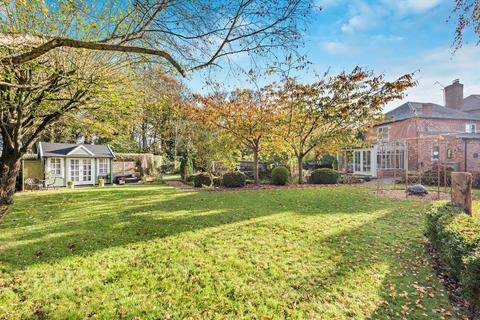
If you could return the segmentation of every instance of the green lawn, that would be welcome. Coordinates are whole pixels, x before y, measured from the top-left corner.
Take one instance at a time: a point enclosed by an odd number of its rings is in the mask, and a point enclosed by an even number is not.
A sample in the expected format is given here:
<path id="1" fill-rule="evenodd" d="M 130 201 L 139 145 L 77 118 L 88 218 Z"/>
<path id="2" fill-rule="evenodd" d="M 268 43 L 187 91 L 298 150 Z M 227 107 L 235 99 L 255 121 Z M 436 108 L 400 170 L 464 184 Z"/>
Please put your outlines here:
<path id="1" fill-rule="evenodd" d="M 371 196 L 362 187 L 347 187 L 294 190 L 211 193 L 182 192 L 163 185 L 142 185 L 17 194 L 15 203 L 0 223 L 0 319 L 109 319 L 248 318 L 387 319 L 392 318 L 431 319 L 440 318 L 452 311 L 443 288 L 438 282 L 424 248 L 422 207 L 425 203 L 389 199 Z"/>

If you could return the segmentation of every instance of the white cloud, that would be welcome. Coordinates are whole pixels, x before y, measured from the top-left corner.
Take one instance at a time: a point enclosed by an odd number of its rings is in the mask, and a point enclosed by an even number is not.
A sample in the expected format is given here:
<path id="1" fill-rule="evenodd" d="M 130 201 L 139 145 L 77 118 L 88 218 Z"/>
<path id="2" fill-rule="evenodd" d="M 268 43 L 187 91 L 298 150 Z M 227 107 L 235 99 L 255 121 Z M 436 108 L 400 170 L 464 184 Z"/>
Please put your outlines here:
<path id="1" fill-rule="evenodd" d="M 368 2 L 365 0 L 355 0 L 350 2 L 349 7 L 349 16 L 347 22 L 344 23 L 341 28 L 344 33 L 353 33 L 357 31 L 366 30 L 378 25 L 387 19 L 389 20 L 401 18 L 411 14 L 418 14 L 432 9 L 445 0 L 385 0 L 373 3 Z"/>
<path id="2" fill-rule="evenodd" d="M 338 5 L 342 4 L 342 1 L 338 0 L 317 0 L 314 2 L 314 6 L 317 7 L 323 8 L 332 7 L 338 6 Z"/>
<path id="3" fill-rule="evenodd" d="M 358 30 L 365 30 L 370 28 L 376 25 L 381 19 L 385 15 L 385 11 L 383 6 L 376 6 L 368 4 L 366 1 L 361 0 L 359 1 L 353 1 L 349 6 L 350 17 L 347 22 L 342 25 L 341 30 L 347 33 L 352 33 Z"/>
<path id="4" fill-rule="evenodd" d="M 392 1 L 399 9 L 408 12 L 414 11 L 415 12 L 421 12 L 429 10 L 435 7 L 440 4 L 443 0 L 404 0 L 402 1 Z"/>
<path id="5" fill-rule="evenodd" d="M 396 42 L 403 41 L 404 39 L 404 37 L 395 35 L 391 35 L 379 34 L 378 35 L 374 35 L 373 38 L 374 40 L 382 42 Z"/>
<path id="6" fill-rule="evenodd" d="M 395 64 L 402 67 L 396 67 L 394 71 L 391 65 L 384 67 L 388 70 L 388 74 L 398 76 L 405 73 L 419 70 L 414 77 L 420 82 L 418 86 L 408 91 L 408 95 L 402 102 L 398 101 L 387 106 L 386 110 L 390 110 L 395 107 L 406 101 L 426 102 L 431 102 L 443 105 L 443 94 L 442 87 L 435 84 L 437 81 L 444 86 L 451 84 L 454 79 L 459 79 L 464 85 L 464 97 L 473 94 L 480 94 L 480 67 L 480 59 L 477 58 L 480 53 L 480 48 L 473 45 L 464 47 L 452 55 L 452 49 L 448 47 L 435 49 L 424 53 L 417 60 L 399 61 Z"/>
<path id="7" fill-rule="evenodd" d="M 346 44 L 341 42 L 335 41 L 329 41 L 321 43 L 321 45 L 322 49 L 330 54 L 343 54 L 350 53 L 354 50 Z"/>

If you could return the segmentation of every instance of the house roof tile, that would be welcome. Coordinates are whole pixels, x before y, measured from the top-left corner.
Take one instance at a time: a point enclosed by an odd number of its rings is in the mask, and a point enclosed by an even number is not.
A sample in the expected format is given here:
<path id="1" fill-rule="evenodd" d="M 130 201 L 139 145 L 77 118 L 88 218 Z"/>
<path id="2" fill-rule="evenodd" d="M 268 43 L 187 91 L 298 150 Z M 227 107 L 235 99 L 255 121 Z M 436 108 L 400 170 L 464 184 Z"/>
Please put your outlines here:
<path id="1" fill-rule="evenodd" d="M 445 119 L 462 120 L 480 120 L 480 116 L 458 110 L 453 109 L 442 106 L 437 104 L 429 103 L 408 102 L 384 114 L 386 117 L 385 123 L 394 121 L 398 121 L 416 117 L 421 118 Z M 426 109 L 425 106 L 431 106 L 431 108 Z"/>
<path id="2" fill-rule="evenodd" d="M 469 111 L 480 110 L 480 95 L 471 95 L 464 99 L 464 104 L 461 110 L 464 111 Z"/>

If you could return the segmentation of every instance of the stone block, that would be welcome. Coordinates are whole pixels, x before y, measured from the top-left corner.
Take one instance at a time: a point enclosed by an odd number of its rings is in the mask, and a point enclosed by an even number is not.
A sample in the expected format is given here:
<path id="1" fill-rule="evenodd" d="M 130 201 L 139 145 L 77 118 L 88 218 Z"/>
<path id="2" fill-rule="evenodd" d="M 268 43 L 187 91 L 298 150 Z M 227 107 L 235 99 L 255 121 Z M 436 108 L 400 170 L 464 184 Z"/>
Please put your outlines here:
<path id="1" fill-rule="evenodd" d="M 467 172 L 452 172 L 452 195 L 451 200 L 454 205 L 464 209 L 467 214 L 472 215 L 472 174 Z"/>

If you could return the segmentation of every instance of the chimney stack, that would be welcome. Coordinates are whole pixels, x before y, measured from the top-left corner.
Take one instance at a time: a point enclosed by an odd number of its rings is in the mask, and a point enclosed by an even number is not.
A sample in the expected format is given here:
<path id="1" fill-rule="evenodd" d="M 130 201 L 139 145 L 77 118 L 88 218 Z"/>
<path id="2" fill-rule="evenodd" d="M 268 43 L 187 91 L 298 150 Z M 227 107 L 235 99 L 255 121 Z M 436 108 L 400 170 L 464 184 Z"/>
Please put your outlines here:
<path id="1" fill-rule="evenodd" d="M 445 87 L 444 91 L 445 99 L 445 106 L 449 108 L 456 109 L 461 109 L 463 106 L 463 88 L 464 88 L 463 84 L 461 84 L 459 79 L 455 79 L 451 85 Z"/>

